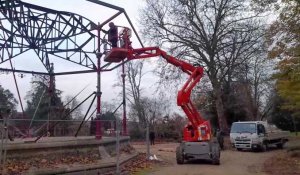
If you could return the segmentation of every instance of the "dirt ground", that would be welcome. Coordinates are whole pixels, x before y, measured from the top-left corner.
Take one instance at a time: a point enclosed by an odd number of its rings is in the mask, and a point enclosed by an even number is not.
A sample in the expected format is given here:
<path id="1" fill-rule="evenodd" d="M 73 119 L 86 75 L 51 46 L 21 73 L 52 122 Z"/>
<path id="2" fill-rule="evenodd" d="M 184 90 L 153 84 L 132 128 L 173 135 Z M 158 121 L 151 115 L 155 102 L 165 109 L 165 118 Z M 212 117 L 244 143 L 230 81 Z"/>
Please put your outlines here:
<path id="1" fill-rule="evenodd" d="M 198 161 L 191 161 L 186 163 L 182 165 L 177 165 L 175 157 L 175 150 L 179 143 L 166 143 L 162 144 L 157 144 L 151 147 L 150 152 L 158 157 L 158 158 L 169 163 L 155 168 L 151 172 L 147 173 L 142 173 L 140 174 L 157 175 L 167 174 L 174 175 L 255 175 L 265 175 L 267 174 L 264 170 L 263 166 L 265 161 L 272 158 L 275 155 L 284 153 L 286 151 L 276 149 L 266 152 L 255 152 L 245 151 L 239 152 L 234 150 L 228 149 L 221 152 L 221 165 L 212 165 L 208 162 Z M 142 144 L 133 144 L 135 149 L 140 152 L 146 152 L 146 145 Z"/>

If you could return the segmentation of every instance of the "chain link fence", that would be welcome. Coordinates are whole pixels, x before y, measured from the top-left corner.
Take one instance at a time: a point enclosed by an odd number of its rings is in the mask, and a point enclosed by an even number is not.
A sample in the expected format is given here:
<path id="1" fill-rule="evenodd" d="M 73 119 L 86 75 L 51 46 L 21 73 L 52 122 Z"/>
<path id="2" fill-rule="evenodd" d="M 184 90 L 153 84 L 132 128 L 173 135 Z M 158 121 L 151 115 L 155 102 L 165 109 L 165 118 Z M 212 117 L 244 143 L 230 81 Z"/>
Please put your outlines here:
<path id="1" fill-rule="evenodd" d="M 74 136 L 78 132 L 77 136 L 92 136 L 96 135 L 96 120 L 93 120 L 82 122 L 82 120 L 34 120 L 34 121 L 30 128 L 29 128 L 31 120 L 29 119 L 7 119 L 8 136 L 11 141 L 15 138 L 40 137 L 39 136 L 55 137 Z M 116 120 L 100 120 L 101 124 L 101 136 L 114 137 L 116 136 Z M 0 118 L 0 125 L 1 131 L 4 126 L 3 121 L 5 120 Z M 120 127 L 122 132 L 122 123 L 120 123 Z"/>

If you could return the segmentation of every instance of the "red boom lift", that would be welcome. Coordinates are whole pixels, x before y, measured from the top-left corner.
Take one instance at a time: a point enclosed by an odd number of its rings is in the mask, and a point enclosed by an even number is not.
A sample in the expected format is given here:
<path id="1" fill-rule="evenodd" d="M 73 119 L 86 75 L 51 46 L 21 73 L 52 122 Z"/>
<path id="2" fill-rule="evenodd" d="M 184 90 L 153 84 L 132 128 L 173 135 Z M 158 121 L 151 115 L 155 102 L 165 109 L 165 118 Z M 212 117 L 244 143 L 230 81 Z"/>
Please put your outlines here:
<path id="1" fill-rule="evenodd" d="M 128 60 L 141 59 L 160 56 L 166 60 L 169 63 L 179 68 L 190 76 L 188 80 L 184 85 L 182 89 L 178 92 L 177 101 L 177 105 L 181 107 L 189 119 L 190 123 L 185 126 L 183 133 L 183 142 L 177 147 L 176 154 L 177 163 L 180 164 L 184 163 L 185 160 L 192 159 L 202 159 L 211 160 L 213 164 L 220 164 L 220 150 L 218 142 L 214 139 L 212 139 L 211 128 L 209 121 L 204 120 L 191 101 L 190 98 L 191 93 L 196 84 L 199 82 L 203 75 L 203 67 L 196 67 L 186 62 L 169 55 L 157 47 L 148 47 L 136 49 L 132 48 L 130 39 L 131 33 L 129 28 L 124 27 L 124 28 L 119 35 L 120 47 L 113 48 L 106 53 L 104 60 L 107 62 L 113 62 L 117 63 L 127 58 Z"/>

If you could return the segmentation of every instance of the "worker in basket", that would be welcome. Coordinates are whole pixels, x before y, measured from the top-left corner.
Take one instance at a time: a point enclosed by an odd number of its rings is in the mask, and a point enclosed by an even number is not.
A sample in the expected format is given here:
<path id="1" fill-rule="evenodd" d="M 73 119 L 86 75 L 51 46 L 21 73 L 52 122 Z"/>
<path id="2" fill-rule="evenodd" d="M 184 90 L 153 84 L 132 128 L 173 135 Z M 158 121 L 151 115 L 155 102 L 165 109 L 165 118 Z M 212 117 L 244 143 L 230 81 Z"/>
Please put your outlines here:
<path id="1" fill-rule="evenodd" d="M 118 30 L 117 26 L 115 26 L 113 22 L 110 22 L 109 25 L 110 29 L 108 31 L 108 40 L 111 44 L 112 48 L 113 48 L 117 47 L 118 37 Z"/>

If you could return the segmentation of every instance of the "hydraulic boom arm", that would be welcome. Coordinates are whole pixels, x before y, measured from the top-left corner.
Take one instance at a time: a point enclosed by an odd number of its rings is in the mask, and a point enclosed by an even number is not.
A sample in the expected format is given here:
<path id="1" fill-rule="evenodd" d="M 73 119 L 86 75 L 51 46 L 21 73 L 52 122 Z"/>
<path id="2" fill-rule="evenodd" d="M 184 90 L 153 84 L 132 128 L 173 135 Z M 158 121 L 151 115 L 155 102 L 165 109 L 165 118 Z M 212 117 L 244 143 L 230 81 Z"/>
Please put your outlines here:
<path id="1" fill-rule="evenodd" d="M 190 99 L 190 96 L 192 91 L 195 86 L 200 80 L 203 75 L 203 68 L 201 67 L 195 67 L 189 63 L 185 62 L 167 54 L 167 53 L 156 47 L 147 47 L 149 48 L 133 49 L 129 52 L 128 59 L 140 59 L 153 57 L 160 56 L 166 60 L 169 63 L 179 68 L 190 76 L 188 80 L 184 85 L 182 89 L 178 92 L 177 101 L 177 105 L 181 107 L 187 116 L 191 123 L 194 128 L 196 128 L 205 121 L 203 119 L 200 115 L 192 103 Z"/>
<path id="2" fill-rule="evenodd" d="M 185 141 L 206 141 L 211 139 L 211 129 L 209 121 L 204 120 L 193 104 L 190 99 L 191 93 L 193 89 L 203 76 L 204 67 L 197 67 L 190 64 L 186 62 L 169 55 L 157 47 L 150 47 L 135 49 L 131 48 L 131 43 L 127 34 L 128 30 L 127 28 L 122 34 L 121 38 L 122 38 L 124 42 L 121 48 L 113 48 L 106 54 L 105 61 L 110 62 L 120 62 L 126 58 L 129 60 L 138 59 L 142 59 L 160 56 L 166 60 L 169 63 L 179 68 L 190 76 L 188 80 L 181 89 L 178 93 L 177 100 L 177 105 L 181 107 L 187 116 L 190 122 L 190 124 L 185 127 L 183 135 Z"/>

